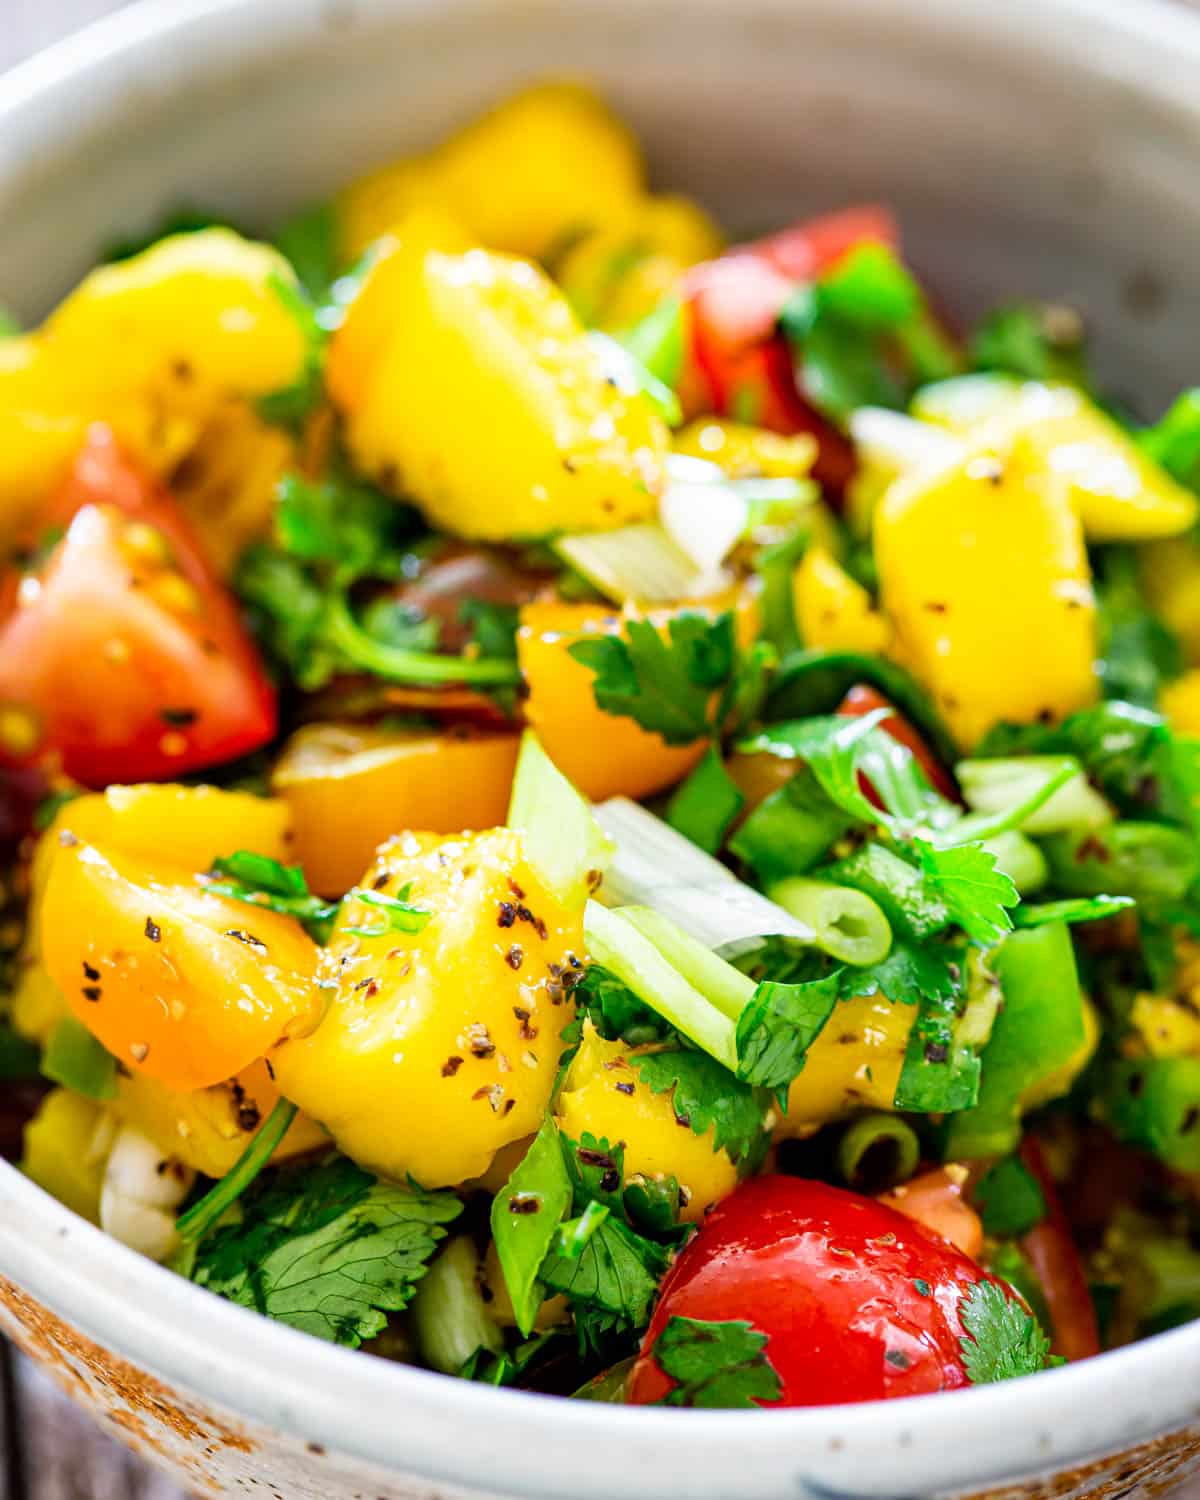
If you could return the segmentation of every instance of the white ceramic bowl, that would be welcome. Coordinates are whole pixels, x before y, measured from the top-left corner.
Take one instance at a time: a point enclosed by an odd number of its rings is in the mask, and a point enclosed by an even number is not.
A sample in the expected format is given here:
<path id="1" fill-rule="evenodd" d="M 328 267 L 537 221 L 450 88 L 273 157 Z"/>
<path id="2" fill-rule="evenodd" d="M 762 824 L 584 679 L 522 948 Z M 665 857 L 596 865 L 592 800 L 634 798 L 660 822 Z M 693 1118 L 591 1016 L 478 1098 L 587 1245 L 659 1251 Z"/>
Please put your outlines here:
<path id="1" fill-rule="evenodd" d="M 0 81 L 0 301 L 34 318 L 80 274 L 99 245 L 186 201 L 262 224 L 404 147 L 423 144 L 519 79 L 561 69 L 596 78 L 646 138 L 660 180 L 696 192 L 739 229 L 782 223 L 809 209 L 880 195 L 901 208 L 913 256 L 954 306 L 970 307 L 1017 292 L 1070 297 L 1093 314 L 1109 383 L 1149 408 L 1198 374 L 1200 293 L 1200 19 L 1153 0 L 152 0 L 84 33 Z M 876 1405 L 773 1413 L 695 1413 L 573 1404 L 469 1385 L 326 1346 L 217 1300 L 124 1250 L 0 1165 L 0 1324 L 108 1424 L 199 1492 L 326 1500 L 507 1496 L 530 1500 L 769 1500 L 945 1494 L 1117 1496 L 1161 1493 L 1200 1464 L 1200 1324 L 1083 1365 L 1000 1386 Z"/>

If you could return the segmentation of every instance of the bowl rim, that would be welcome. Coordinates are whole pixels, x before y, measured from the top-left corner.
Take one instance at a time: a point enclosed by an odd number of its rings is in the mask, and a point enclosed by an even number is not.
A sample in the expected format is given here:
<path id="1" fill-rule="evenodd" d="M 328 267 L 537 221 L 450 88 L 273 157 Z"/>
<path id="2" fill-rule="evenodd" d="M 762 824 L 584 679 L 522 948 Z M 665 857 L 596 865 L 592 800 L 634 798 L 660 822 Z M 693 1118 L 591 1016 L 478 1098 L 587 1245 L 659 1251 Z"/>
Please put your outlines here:
<path id="1" fill-rule="evenodd" d="M 0 1272 L 98 1343 L 232 1414 L 398 1472 L 551 1500 L 568 1487 L 582 1500 L 669 1493 L 667 1473 L 689 1494 L 717 1497 L 738 1491 L 749 1500 L 779 1494 L 781 1475 L 800 1493 L 914 1494 L 988 1484 L 1088 1460 L 1198 1419 L 1200 1321 L 1078 1365 L 999 1385 L 887 1402 L 763 1412 L 657 1410 L 560 1401 L 477 1385 L 324 1344 L 220 1299 L 128 1250 L 51 1198 L 7 1164 L 0 1162 Z M 203 76 L 206 59 L 241 46 L 263 55 L 274 40 L 327 24 L 332 0 L 137 0 L 0 75 L 0 183 L 17 172 L 22 150 L 60 155 L 104 125 L 125 89 L 145 80 L 147 65 L 170 54 L 182 88 Z M 1162 0 L 1006 0 L 924 0 L 922 24 L 961 28 L 964 21 L 994 35 L 1036 34 L 1079 57 L 1079 33 L 1088 27 L 1097 70 L 1118 69 L 1137 58 L 1145 91 L 1166 94 L 1168 75 L 1193 77 L 1200 62 L 1200 15 Z M 415 13 L 444 0 L 354 0 L 364 15 Z M 864 13 L 893 11 L 897 0 L 837 0 Z M 597 1443 L 604 1444 L 604 1464 L 577 1461 Z M 568 0 L 576 9 L 605 8 L 609 0 Z M 1200 100 L 1180 103 L 1200 123 Z M 640 0 L 667 10 L 679 0 Z M 755 1453 L 752 1474 L 738 1456 Z M 475 0 L 501 9 L 506 0 Z M 947 1443 L 957 1429 L 968 1441 Z"/>

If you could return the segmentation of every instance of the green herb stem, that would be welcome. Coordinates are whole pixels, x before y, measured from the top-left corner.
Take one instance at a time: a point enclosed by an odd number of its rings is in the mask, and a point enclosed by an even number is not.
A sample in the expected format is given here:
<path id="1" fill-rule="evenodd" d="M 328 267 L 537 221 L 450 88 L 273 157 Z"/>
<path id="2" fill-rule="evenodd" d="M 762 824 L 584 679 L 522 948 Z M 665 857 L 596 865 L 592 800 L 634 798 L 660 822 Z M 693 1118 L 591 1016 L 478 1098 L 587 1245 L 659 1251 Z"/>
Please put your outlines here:
<path id="1" fill-rule="evenodd" d="M 233 1167 L 211 1190 L 180 1217 L 176 1226 L 180 1239 L 197 1242 L 214 1227 L 224 1214 L 243 1194 L 267 1165 L 289 1130 L 298 1112 L 297 1105 L 281 1098 Z"/>
<path id="2" fill-rule="evenodd" d="M 513 660 L 488 658 L 474 660 L 388 646 L 373 639 L 356 623 L 345 595 L 329 600 L 326 625 L 328 638 L 355 665 L 383 679 L 416 684 L 472 684 L 492 686 L 513 686 L 520 682 L 520 669 Z"/>

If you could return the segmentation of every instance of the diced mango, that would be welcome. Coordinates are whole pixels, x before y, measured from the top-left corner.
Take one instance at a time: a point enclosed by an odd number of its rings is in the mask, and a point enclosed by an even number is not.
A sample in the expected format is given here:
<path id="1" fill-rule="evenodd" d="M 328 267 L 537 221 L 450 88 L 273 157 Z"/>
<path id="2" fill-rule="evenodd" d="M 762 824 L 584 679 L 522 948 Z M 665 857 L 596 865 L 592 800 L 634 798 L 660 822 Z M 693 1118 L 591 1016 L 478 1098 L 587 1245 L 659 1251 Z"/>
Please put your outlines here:
<path id="1" fill-rule="evenodd" d="M 384 487 L 414 498 L 434 526 L 463 537 L 496 540 L 537 538 L 561 531 L 607 530 L 651 517 L 664 484 L 668 431 L 645 395 L 610 383 L 603 358 L 551 281 L 532 264 L 478 250 L 454 255 L 429 246 L 424 234 L 406 235 L 402 227 L 397 243 L 380 261 L 333 343 L 328 374 L 330 391 L 345 416 L 347 443 L 358 466 Z"/>
<path id="2" fill-rule="evenodd" d="M 95 1224 L 99 1224 L 99 1205 L 105 1158 L 101 1128 L 106 1112 L 104 1107 L 60 1087 L 48 1094 L 25 1129 L 22 1169 L 29 1178 L 76 1213 Z"/>
<path id="3" fill-rule="evenodd" d="M 832 553 L 822 546 L 814 545 L 808 548 L 793 574 L 793 594 L 795 617 L 805 647 L 852 651 L 875 655 L 885 654 L 891 642 L 892 631 L 888 620 L 876 609 L 868 592 L 843 569 Z"/>
<path id="4" fill-rule="evenodd" d="M 429 153 L 391 163 L 354 183 L 337 201 L 342 256 L 351 261 L 414 209 L 432 207 L 461 219 L 478 242 L 490 248 L 534 258 L 543 257 L 573 233 L 624 215 L 643 190 L 644 168 L 636 139 L 592 91 L 568 81 L 532 85 L 503 101 Z"/>
<path id="5" fill-rule="evenodd" d="M 780 1138 L 803 1138 L 825 1124 L 864 1109 L 891 1110 L 911 1029 L 917 1013 L 916 1005 L 894 1004 L 882 995 L 841 1000 L 807 1054 L 805 1066 L 790 1087 L 787 1112 L 776 1131 Z"/>
<path id="6" fill-rule="evenodd" d="M 1002 444 L 1014 437 L 1023 437 L 1046 468 L 1064 481 L 1089 541 L 1143 541 L 1176 535 L 1190 529 L 1200 515 L 1200 503 L 1139 447 L 1135 440 L 1081 392 L 1072 386 L 1007 382 L 1000 376 L 967 376 L 943 384 L 952 390 L 940 397 L 941 386 L 934 386 L 917 398 L 916 412 L 981 442 Z"/>
<path id="7" fill-rule="evenodd" d="M 135 257 L 94 270 L 34 334 L 0 343 L 0 538 L 17 535 L 67 469 L 92 421 L 111 425 L 121 443 L 161 474 L 181 460 L 216 407 L 231 396 L 253 398 L 290 385 L 301 375 L 307 354 L 306 335 L 278 290 L 294 283 L 294 272 L 279 253 L 221 228 L 167 238 Z"/>
<path id="8" fill-rule="evenodd" d="M 655 1181 L 673 1176 L 681 1188 L 681 1220 L 700 1223 L 706 1211 L 734 1190 L 738 1171 L 725 1150 L 716 1148 L 712 1129 L 701 1135 L 676 1117 L 672 1090 L 654 1094 L 642 1081 L 632 1060 L 652 1049 L 627 1047 L 620 1043 L 605 1041 L 589 1021 L 585 1026 L 580 1049 L 572 1063 L 558 1101 L 557 1120 L 565 1134 L 578 1142 L 586 1131 L 597 1139 L 624 1143 L 624 1165 L 626 1181 L 639 1176 Z"/>
<path id="9" fill-rule="evenodd" d="M 969 749 L 996 722 L 1051 722 L 1093 701 L 1097 693 L 1095 608 L 1081 526 L 1060 479 L 1047 471 L 1042 455 L 1022 438 L 1004 444 L 972 447 L 965 455 L 937 468 L 924 467 L 895 481 L 880 503 L 875 517 L 875 547 L 884 609 L 895 629 L 898 654 L 931 693 L 960 744 Z"/>
<path id="10" fill-rule="evenodd" d="M 293 1023 L 310 1018 L 320 1004 L 314 981 L 318 949 L 296 921 L 266 909 L 206 890 L 187 869 L 98 848 L 72 836 L 53 858 L 41 903 L 40 922 L 43 964 L 75 1015 L 131 1073 L 141 1073 L 181 1092 L 204 1088 L 233 1077 L 267 1052 Z"/>
<path id="11" fill-rule="evenodd" d="M 499 1149 L 536 1131 L 547 1107 L 562 1047 L 560 1034 L 570 1017 L 569 980 L 584 954 L 582 918 L 553 898 L 525 857 L 520 834 L 499 829 L 451 840 L 428 834 L 405 834 L 384 845 L 361 885 L 393 896 L 406 889 L 408 901 L 431 914 L 421 932 L 358 936 L 351 929 L 378 925 L 380 912 L 354 900 L 345 903 L 326 953 L 330 1005 L 316 1030 L 281 1044 L 271 1058 L 282 1093 L 327 1127 L 341 1150 L 369 1170 L 403 1181 L 410 1175 L 428 1189 L 460 1184 L 483 1174 Z"/>

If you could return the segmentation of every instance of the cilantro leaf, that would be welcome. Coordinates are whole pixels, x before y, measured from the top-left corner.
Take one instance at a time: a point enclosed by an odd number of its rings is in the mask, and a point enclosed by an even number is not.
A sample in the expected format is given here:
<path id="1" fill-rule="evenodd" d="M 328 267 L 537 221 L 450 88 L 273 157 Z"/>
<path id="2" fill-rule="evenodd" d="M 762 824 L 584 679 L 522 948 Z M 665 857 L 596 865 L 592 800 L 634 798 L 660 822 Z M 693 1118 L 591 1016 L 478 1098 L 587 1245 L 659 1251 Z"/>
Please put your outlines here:
<path id="1" fill-rule="evenodd" d="M 380 1333 L 389 1313 L 406 1308 L 447 1225 L 459 1215 L 462 1205 L 456 1196 L 382 1182 L 343 1157 L 336 1156 L 316 1166 L 278 1170 L 262 1178 L 240 1204 L 240 1218 L 217 1227 L 199 1244 L 192 1274 L 197 1283 L 231 1301 L 320 1338 L 354 1347 Z"/>
<path id="2" fill-rule="evenodd" d="M 734 1163 L 756 1158 L 762 1145 L 765 1113 L 762 1101 L 753 1088 L 733 1077 L 726 1068 L 706 1053 L 684 1048 L 630 1055 L 627 1060 L 650 1091 L 658 1095 L 673 1088 L 673 1106 L 677 1122 L 690 1126 L 695 1135 L 704 1136 L 712 1128 L 714 1148 L 726 1150 Z"/>
<path id="3" fill-rule="evenodd" d="M 964 1293 L 959 1305 L 959 1318 L 966 1332 L 959 1341 L 966 1373 L 972 1384 L 991 1383 L 1039 1372 L 1050 1364 L 1049 1341 L 1035 1319 L 1019 1301 L 994 1282 L 981 1280 Z"/>
<path id="4" fill-rule="evenodd" d="M 597 705 L 604 712 L 633 719 L 640 727 L 659 734 L 671 745 L 689 744 L 711 732 L 711 703 L 717 690 L 729 684 L 738 656 L 732 612 L 727 611 L 713 619 L 698 611 L 683 611 L 670 618 L 665 635 L 648 620 L 632 619 L 626 621 L 623 635 L 607 635 L 576 642 L 569 647 L 569 654 L 595 674 L 593 689 Z"/>
<path id="5" fill-rule="evenodd" d="M 868 967 L 847 966 L 842 972 L 840 997 L 844 999 L 882 994 L 894 1003 L 917 1004 L 926 996 L 943 999 L 950 999 L 958 992 L 961 950 L 942 944 L 922 944 L 897 940 L 886 958 Z"/>
<path id="6" fill-rule="evenodd" d="M 407 899 L 411 891 L 411 885 L 406 885 L 394 896 L 378 891 L 356 887 L 349 891 L 343 900 L 356 902 L 379 914 L 378 919 L 369 925 L 348 925 L 344 930 L 350 934 L 363 937 L 377 937 L 392 932 L 411 934 L 420 933 L 428 923 L 432 915 L 429 910 L 412 905 Z"/>
<path id="7" fill-rule="evenodd" d="M 528 1338 L 545 1292 L 539 1272 L 573 1200 L 573 1187 L 564 1159 L 559 1133 L 551 1117 L 547 1116 L 532 1144 L 501 1191 L 494 1198 L 491 1209 L 491 1227 L 501 1267 L 519 1329 Z"/>
<path id="8" fill-rule="evenodd" d="M 259 398 L 258 411 L 264 421 L 287 428 L 297 434 L 324 397 L 323 368 L 328 336 L 318 320 L 316 310 L 302 286 L 273 273 L 268 283 L 296 323 L 304 340 L 305 351 L 302 369 L 293 384 Z"/>
<path id="9" fill-rule="evenodd" d="M 990 1235 L 1021 1235 L 1045 1218 L 1047 1209 L 1045 1197 L 1039 1184 L 1017 1155 L 999 1159 L 986 1173 L 976 1187 L 974 1196 L 981 1213 L 984 1230 Z"/>
<path id="10" fill-rule="evenodd" d="M 241 850 L 214 860 L 208 875 L 200 877 L 205 889 L 214 894 L 238 900 L 294 918 L 299 921 L 318 943 L 327 942 L 340 903 L 327 901 L 310 893 L 302 869 L 297 865 L 286 865 L 272 858 L 251 851 Z"/>
<path id="11" fill-rule="evenodd" d="M 573 993 L 579 1019 L 590 1019 L 602 1036 L 609 1041 L 621 1040 L 632 1047 L 676 1036 L 668 1023 L 634 994 L 624 982 L 598 964 L 591 964 Z"/>
<path id="12" fill-rule="evenodd" d="M 710 1321 L 674 1316 L 669 1318 L 653 1347 L 653 1357 L 664 1373 L 676 1383 L 660 1404 L 673 1406 L 711 1408 L 751 1408 L 781 1399 L 782 1383 L 767 1354 L 768 1337 L 754 1329 L 752 1324 L 744 1320 Z"/>
<path id="13" fill-rule="evenodd" d="M 332 202 L 324 201 L 305 208 L 284 223 L 274 237 L 275 245 L 291 264 L 304 291 L 313 304 L 319 308 L 328 301 L 340 269 L 337 248 L 338 231 L 336 209 Z"/>
<path id="14" fill-rule="evenodd" d="M 1006 908 L 1016 905 L 1019 899 L 1016 888 L 1010 878 L 997 868 L 994 855 L 978 844 L 939 848 L 918 838 L 915 843 L 921 866 L 935 892 L 945 904 L 950 916 L 972 940 L 982 945 L 995 941 L 1013 928 L 1013 923 Z"/>
<path id="15" fill-rule="evenodd" d="M 661 1278 L 670 1262 L 670 1249 L 637 1233 L 632 1227 L 610 1214 L 587 1242 L 578 1258 L 570 1259 L 553 1250 L 540 1270 L 542 1278 L 550 1289 L 566 1294 L 574 1305 L 581 1303 L 615 1317 L 620 1325 L 635 1329 L 645 1326 Z"/>
<path id="16" fill-rule="evenodd" d="M 760 982 L 738 1019 L 736 1034 L 739 1079 L 772 1090 L 785 1100 L 787 1087 L 803 1069 L 809 1049 L 830 1018 L 839 995 L 842 974 L 837 969 L 825 977 L 799 983 Z"/>

